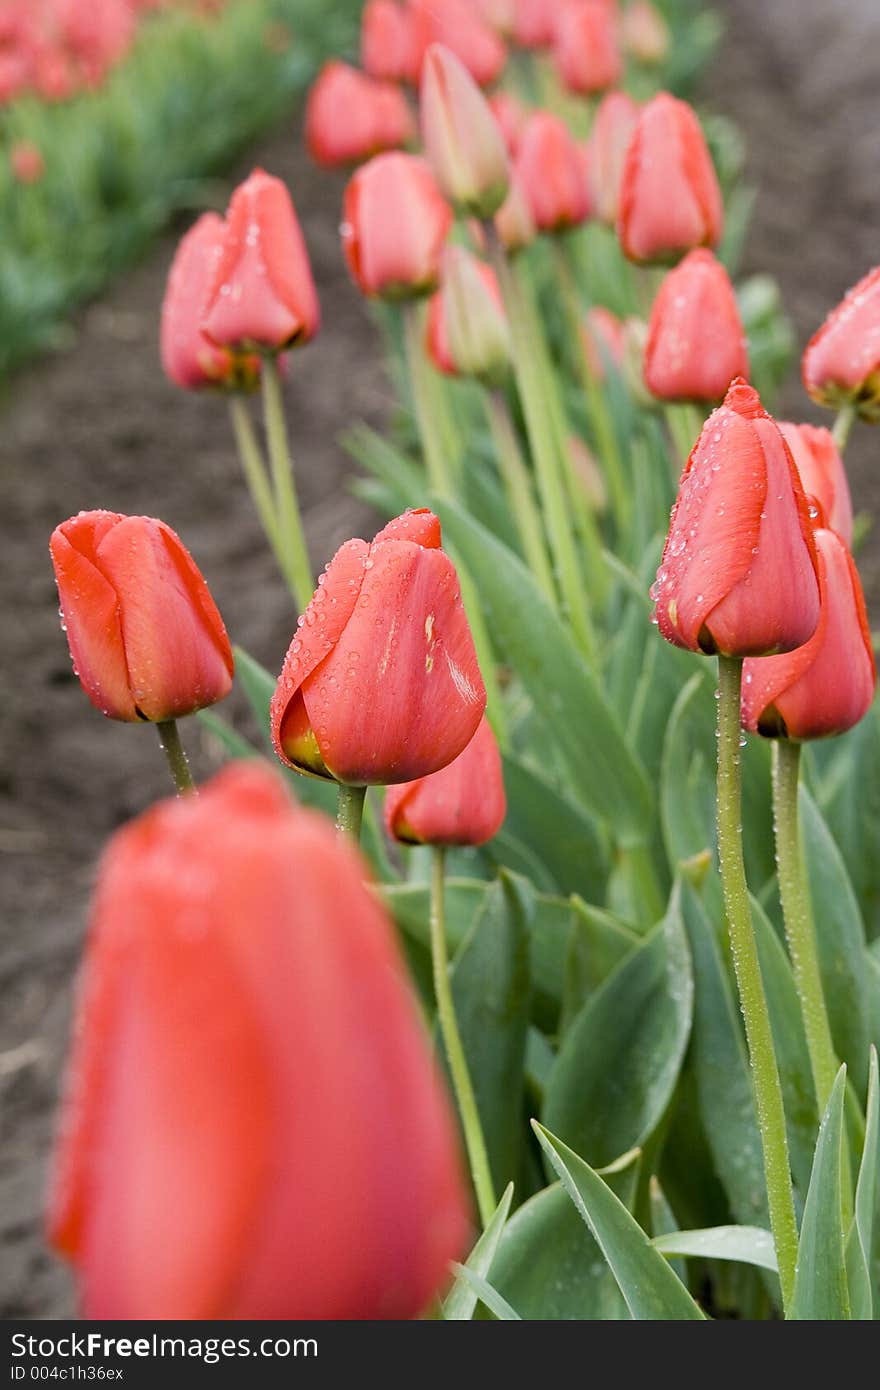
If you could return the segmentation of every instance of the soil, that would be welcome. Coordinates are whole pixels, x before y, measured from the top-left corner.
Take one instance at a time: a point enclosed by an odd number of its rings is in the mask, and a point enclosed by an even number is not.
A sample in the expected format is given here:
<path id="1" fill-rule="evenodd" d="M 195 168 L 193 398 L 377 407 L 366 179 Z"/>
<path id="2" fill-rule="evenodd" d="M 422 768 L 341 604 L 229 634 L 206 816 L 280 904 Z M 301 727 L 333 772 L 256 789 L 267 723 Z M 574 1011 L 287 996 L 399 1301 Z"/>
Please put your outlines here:
<path id="1" fill-rule="evenodd" d="M 160 515 L 179 532 L 205 574 L 233 636 L 272 670 L 280 666 L 295 616 L 278 581 L 243 486 L 222 401 L 171 389 L 160 372 L 156 351 L 157 313 L 179 228 L 171 230 L 140 267 L 78 318 L 71 347 L 16 378 L 3 405 L 0 457 L 5 562 L 2 617 L 4 741 L 0 785 L 0 859 L 6 907 L 0 950 L 0 1093 L 3 1105 L 3 1148 L 0 1160 L 0 1314 L 8 1318 L 72 1316 L 74 1304 L 67 1271 L 46 1251 L 40 1230 L 45 1164 L 70 1012 L 71 991 L 98 848 L 113 830 L 167 790 L 153 730 L 106 722 L 86 702 L 70 668 L 45 546 L 54 524 L 82 508 Z M 703 92 L 706 103 L 734 118 L 746 134 L 758 199 L 745 270 L 767 270 L 780 281 L 801 345 L 848 286 L 875 261 L 880 191 L 875 175 L 880 103 L 877 63 L 880 17 L 873 0 L 851 0 L 830 10 L 822 0 L 768 6 L 761 0 L 728 0 L 729 33 Z M 293 360 L 286 393 L 312 559 L 320 565 L 348 535 L 371 534 L 372 517 L 346 490 L 352 467 L 337 440 L 343 427 L 360 418 L 380 426 L 393 406 L 370 316 L 347 281 L 337 243 L 342 181 L 313 171 L 289 122 L 230 176 L 229 186 L 257 161 L 288 180 L 300 210 L 321 296 L 325 326 L 317 341 Z M 880 475 L 871 461 L 880 433 L 859 428 L 849 453 L 856 507 L 880 512 Z M 209 772 L 220 756 L 190 720 L 183 731 L 199 775 Z M 867 545 L 863 567 L 877 616 L 880 599 L 880 536 Z M 782 407 L 791 418 L 817 418 L 793 377 Z"/>

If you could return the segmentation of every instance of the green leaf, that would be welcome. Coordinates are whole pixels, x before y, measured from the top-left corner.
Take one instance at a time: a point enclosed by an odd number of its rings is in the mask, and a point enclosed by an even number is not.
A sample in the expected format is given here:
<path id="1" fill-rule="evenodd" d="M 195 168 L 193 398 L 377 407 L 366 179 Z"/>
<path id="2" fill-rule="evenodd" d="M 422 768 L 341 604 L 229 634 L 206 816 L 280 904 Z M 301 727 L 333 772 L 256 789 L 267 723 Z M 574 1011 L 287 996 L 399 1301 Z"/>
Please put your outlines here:
<path id="1" fill-rule="evenodd" d="M 425 948 L 430 948 L 430 887 L 425 883 L 384 885 L 378 891 L 400 929 Z M 454 954 L 459 948 L 470 930 L 478 912 L 482 909 L 489 885 L 481 880 L 447 878 L 445 888 L 446 928 L 450 952 Z"/>
<path id="2" fill-rule="evenodd" d="M 476 1295 L 491 1312 L 500 1320 L 520 1320 L 520 1316 L 487 1280 L 471 1269 L 453 1261 L 451 1267 L 458 1277 L 471 1287 Z"/>
<path id="3" fill-rule="evenodd" d="M 605 700 L 598 683 L 565 626 L 517 557 L 457 506 L 437 500 L 436 507 L 445 528 L 479 588 L 495 642 L 528 691 L 547 737 L 560 747 L 572 786 L 585 808 L 611 824 L 620 843 L 641 843 L 649 829 L 652 797 L 647 778 L 625 742 L 618 717 Z"/>
<path id="4" fill-rule="evenodd" d="M 508 813 L 504 829 L 530 848 L 550 875 L 553 889 L 565 895 L 576 892 L 595 902 L 603 898 L 608 868 L 607 857 L 594 821 L 572 797 L 559 790 L 521 761 L 509 756 L 504 758 L 504 778 L 508 801 Z"/>
<path id="5" fill-rule="evenodd" d="M 622 962 L 595 995 L 588 1000 L 566 1034 L 548 1087 L 544 1115 L 547 1123 L 588 1156 L 597 1167 L 609 1162 L 621 1153 L 643 1143 L 654 1130 L 672 1095 L 690 1033 L 693 985 L 689 956 L 676 888 L 666 918 Z"/>
<path id="6" fill-rule="evenodd" d="M 507 1221 L 514 1192 L 513 1183 L 509 1183 L 492 1217 L 476 1243 L 466 1263 L 467 1270 L 483 1278 L 488 1277 Z M 473 1317 L 479 1294 L 459 1275 L 443 1303 L 443 1315 L 445 1320 L 469 1320 Z"/>
<path id="7" fill-rule="evenodd" d="M 652 1243 L 663 1255 L 694 1257 L 741 1262 L 774 1272 L 778 1270 L 772 1233 L 759 1227 L 729 1225 L 705 1229 L 679 1232 L 655 1237 Z"/>
<path id="8" fill-rule="evenodd" d="M 197 712 L 196 718 L 208 734 L 218 740 L 226 754 L 234 759 L 262 758 L 263 754 L 213 709 L 205 709 Z"/>
<path id="9" fill-rule="evenodd" d="M 877 1049 L 871 1046 L 865 1137 L 856 1190 L 854 1216 L 847 1239 L 846 1260 L 853 1319 L 868 1320 L 874 1318 L 871 1268 L 875 1228 L 877 1221 L 878 1163 L 880 1159 L 880 1139 L 878 1139 L 880 1102 Z"/>
<path id="10" fill-rule="evenodd" d="M 653 1243 L 657 1245 L 658 1237 L 673 1237 L 679 1230 L 679 1224 L 656 1175 L 652 1175 L 649 1182 L 649 1198 L 650 1226 Z M 671 1266 L 679 1279 L 686 1284 L 687 1280 L 687 1272 L 685 1260 L 672 1257 L 670 1261 Z"/>
<path id="11" fill-rule="evenodd" d="M 880 856 L 877 852 L 877 827 L 880 822 L 880 700 L 876 700 L 865 719 L 841 738 L 818 741 L 808 747 L 807 759 L 816 800 L 823 817 L 841 852 L 869 934 L 880 939 Z"/>
<path id="12" fill-rule="evenodd" d="M 788 1316 L 794 1320 L 847 1320 L 851 1317 L 847 1279 L 842 1222 L 842 1165 L 843 1115 L 846 1069 L 843 1065 L 839 1071 L 820 1125 L 812 1172 L 801 1228 L 792 1307 Z"/>
<path id="13" fill-rule="evenodd" d="M 586 1002 L 620 963 L 643 939 L 610 913 L 575 898 L 571 900 L 573 917 L 566 954 L 562 1008 L 559 1024 L 560 1034 L 566 1032 Z"/>
<path id="14" fill-rule="evenodd" d="M 533 1120 L 535 1133 L 571 1200 L 590 1229 L 616 1280 L 633 1318 L 639 1320 L 703 1320 L 704 1315 L 663 1257 L 653 1247 L 648 1237 L 599 1175 L 565 1144 Z"/>

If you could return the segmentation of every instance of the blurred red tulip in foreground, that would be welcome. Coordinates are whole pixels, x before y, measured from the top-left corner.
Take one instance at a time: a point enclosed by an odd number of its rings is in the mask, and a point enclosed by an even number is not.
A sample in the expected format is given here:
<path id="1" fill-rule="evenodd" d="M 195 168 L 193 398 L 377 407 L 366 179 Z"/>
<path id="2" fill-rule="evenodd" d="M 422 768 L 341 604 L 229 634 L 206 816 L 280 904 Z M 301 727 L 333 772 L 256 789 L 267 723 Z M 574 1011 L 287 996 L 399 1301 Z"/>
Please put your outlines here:
<path id="1" fill-rule="evenodd" d="M 472 737 L 485 708 L 486 696 L 454 566 L 441 548 L 440 524 L 431 511 L 409 511 L 388 524 L 369 545 L 362 540 L 346 541 L 329 564 L 290 645 L 271 705 L 271 735 L 278 755 L 288 766 L 353 785 L 385 784 L 411 780 L 444 767 L 460 753 Z"/>
<path id="2" fill-rule="evenodd" d="M 370 160 L 355 173 L 346 188 L 342 231 L 343 249 L 352 275 L 364 295 L 399 299 L 430 293 L 438 282 L 443 247 L 453 222 L 452 212 L 442 196 L 428 164 L 421 158 L 401 153 L 387 153 Z"/>
<path id="3" fill-rule="evenodd" d="M 469 1227 L 455 1128 L 385 912 L 364 883 L 364 864 L 325 820 L 292 804 L 276 776 L 256 762 L 223 771 L 197 798 L 161 803 L 116 835 L 102 861 L 82 979 L 49 1202 L 50 1239 L 76 1266 L 83 1314 L 98 1319 L 393 1319 L 415 1317 L 447 1281 L 449 1261 L 461 1256 Z"/>
<path id="4" fill-rule="evenodd" d="M 805 494 L 817 500 L 827 520 L 827 525 L 841 536 L 848 547 L 852 545 L 853 529 L 853 509 L 849 485 L 842 457 L 829 429 L 781 421 L 779 426 L 794 458 Z"/>
<path id="5" fill-rule="evenodd" d="M 652 310 L 645 361 L 645 381 L 652 394 L 662 400 L 714 403 L 722 399 L 734 377 L 747 377 L 749 369 L 746 339 L 733 288 L 727 272 L 711 251 L 701 249 L 690 252 L 663 280 Z"/>
<path id="6" fill-rule="evenodd" d="M 55 528 L 49 546 L 57 582 L 63 621 L 76 674 L 93 704 L 108 717 L 131 722 L 172 720 L 218 702 L 230 692 L 234 662 L 225 628 L 203 577 L 174 531 L 160 520 L 96 511 L 81 513 Z"/>
<path id="7" fill-rule="evenodd" d="M 421 86 L 421 126 L 425 153 L 442 192 L 459 213 L 488 218 L 495 214 L 506 198 L 510 180 L 509 159 L 502 132 L 485 97 L 458 58 L 443 45 L 435 44 L 428 49 L 423 66 Z"/>
<path id="8" fill-rule="evenodd" d="M 324 65 L 310 91 L 306 108 L 305 131 L 309 152 L 316 162 L 326 167 L 353 165 L 379 152 L 405 145 L 415 137 L 415 124 L 406 99 L 400 89 L 388 82 L 377 82 L 345 63 L 334 60 Z"/>
<path id="9" fill-rule="evenodd" d="M 493 837 L 502 826 L 506 813 L 506 802 L 500 753 L 490 726 L 484 717 L 471 741 L 453 762 L 438 772 L 411 782 L 390 787 L 386 794 L 384 811 L 386 828 L 393 837 L 404 843 L 419 843 L 437 846 L 479 846 Z"/>
<path id="10" fill-rule="evenodd" d="M 865 420 L 880 422 L 880 265 L 851 289 L 812 338 L 803 356 L 802 370 L 804 385 L 811 396 L 821 404 L 837 408 L 852 402 Z"/>

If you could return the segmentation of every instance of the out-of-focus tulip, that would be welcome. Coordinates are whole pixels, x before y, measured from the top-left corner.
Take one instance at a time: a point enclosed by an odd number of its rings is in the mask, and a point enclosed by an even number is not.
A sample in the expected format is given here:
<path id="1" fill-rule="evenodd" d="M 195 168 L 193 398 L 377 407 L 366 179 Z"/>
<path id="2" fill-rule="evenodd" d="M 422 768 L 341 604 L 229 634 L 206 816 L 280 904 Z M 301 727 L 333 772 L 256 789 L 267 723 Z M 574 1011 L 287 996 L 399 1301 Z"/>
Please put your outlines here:
<path id="1" fill-rule="evenodd" d="M 458 58 L 443 45 L 435 44 L 428 49 L 423 66 L 421 85 L 421 126 L 425 153 L 442 192 L 458 212 L 484 218 L 493 216 L 507 196 L 510 178 L 509 160 L 503 136 L 486 98 Z"/>
<path id="2" fill-rule="evenodd" d="M 590 307 L 583 319 L 582 336 L 584 350 L 591 375 L 599 382 L 606 380 L 608 362 L 618 369 L 622 367 L 624 346 L 622 322 L 614 313 L 603 306 Z"/>
<path id="3" fill-rule="evenodd" d="M 840 535 L 848 547 L 852 545 L 853 531 L 853 509 L 849 485 L 843 460 L 830 431 L 824 428 L 789 422 L 780 422 L 780 428 L 793 456 L 805 493 L 818 501 L 827 520 L 828 526 Z"/>
<path id="4" fill-rule="evenodd" d="M 511 350 L 509 329 L 499 286 L 494 271 L 461 246 L 450 246 L 445 253 L 441 287 L 431 299 L 428 316 L 427 343 L 429 354 L 440 371 L 450 375 L 475 377 L 491 385 L 499 384 L 508 376 Z"/>
<path id="5" fill-rule="evenodd" d="M 607 93 L 602 99 L 596 112 L 590 140 L 592 155 L 591 174 L 598 218 L 614 227 L 617 218 L 620 186 L 627 149 L 638 122 L 639 106 L 626 92 L 616 91 Z"/>
<path id="6" fill-rule="evenodd" d="M 30 141 L 23 140 L 15 143 L 11 148 L 9 157 L 11 170 L 18 183 L 31 184 L 39 182 L 45 174 L 45 160 L 39 147 Z"/>
<path id="7" fill-rule="evenodd" d="M 524 132 L 516 162 L 516 171 L 535 224 L 542 232 L 558 232 L 581 224 L 591 216 L 592 200 L 582 153 L 564 122 L 550 112 L 540 111 L 531 116 Z"/>
<path id="8" fill-rule="evenodd" d="M 501 759 L 496 741 L 488 721 L 483 718 L 472 740 L 454 761 L 440 771 L 425 777 L 388 788 L 384 810 L 386 828 L 392 837 L 403 843 L 418 843 L 444 847 L 483 845 L 499 831 L 506 815 L 506 800 Z"/>
<path id="9" fill-rule="evenodd" d="M 625 49 L 638 62 L 646 66 L 662 63 L 668 55 L 670 43 L 670 33 L 664 17 L 650 0 L 632 0 L 623 13 L 621 24 L 621 34 Z"/>
<path id="10" fill-rule="evenodd" d="M 554 56 L 561 79 L 568 91 L 587 96 L 605 91 L 619 82 L 622 72 L 622 63 L 617 39 L 616 16 L 599 0 L 565 0 L 555 24 L 554 39 Z"/>
<path id="11" fill-rule="evenodd" d="M 258 380 L 261 360 L 255 355 L 232 354 L 228 349 L 218 347 L 207 338 L 202 329 L 203 316 L 221 254 L 225 228 L 223 219 L 215 213 L 205 213 L 181 240 L 171 267 L 162 308 L 160 336 L 160 353 L 164 372 L 175 385 L 192 390 L 221 386 L 236 389 L 252 388 Z"/>
<path id="12" fill-rule="evenodd" d="M 766 736 L 805 740 L 840 734 L 854 726 L 869 710 L 874 694 L 876 675 L 871 638 L 860 579 L 848 547 L 836 532 L 820 526 L 815 532 L 822 609 L 815 634 L 802 646 L 786 654 L 751 660 L 744 664 L 742 695 L 743 727 Z"/>
<path id="13" fill-rule="evenodd" d="M 306 110 L 305 131 L 307 145 L 313 160 L 326 167 L 353 165 L 381 151 L 404 146 L 416 136 L 414 122 L 404 94 L 394 84 L 375 81 L 347 64 L 333 60 L 324 65 L 310 92 Z"/>
<path id="14" fill-rule="evenodd" d="M 477 7 L 483 19 L 502 36 L 509 36 L 513 31 L 515 24 L 515 18 L 516 0 L 477 0 Z"/>
<path id="15" fill-rule="evenodd" d="M 453 52 L 480 86 L 488 86 L 500 76 L 506 61 L 506 48 L 498 34 L 485 22 L 471 0 L 409 0 L 409 7 L 426 26 L 431 42 L 442 44 Z"/>
<path id="16" fill-rule="evenodd" d="M 508 255 L 515 255 L 532 243 L 537 235 L 537 228 L 518 173 L 514 168 L 507 198 L 495 217 L 495 227 L 499 237 Z"/>
<path id="17" fill-rule="evenodd" d="M 424 53 L 430 41 L 430 32 L 425 17 L 395 0 L 369 0 L 363 11 L 361 26 L 361 61 L 366 72 L 375 79 L 418 85 Z"/>
<path id="18" fill-rule="evenodd" d="M 572 466 L 574 478 L 589 506 L 598 515 L 602 515 L 607 511 L 608 501 L 608 491 L 602 471 L 594 455 L 584 441 L 576 436 L 568 440 L 568 453 Z"/>
<path id="19" fill-rule="evenodd" d="M 227 212 L 224 237 L 202 324 L 204 331 L 214 344 L 240 352 L 277 351 L 308 342 L 320 327 L 320 311 L 306 247 L 290 196 L 283 182 L 258 169 L 234 192 Z"/>
<path id="20" fill-rule="evenodd" d="M 443 248 L 453 222 L 453 213 L 442 196 L 430 168 L 425 159 L 401 153 L 389 153 L 375 157 L 356 172 L 346 187 L 342 233 L 343 248 L 351 274 L 364 295 L 399 299 L 431 293 L 438 281 Z"/>
<path id="21" fill-rule="evenodd" d="M 75 671 L 90 701 L 107 717 L 129 722 L 173 720 L 215 703 L 227 696 L 232 683 L 233 659 L 225 627 L 201 573 L 175 532 L 160 520 L 96 511 L 81 513 L 55 528 L 49 543 L 59 593 L 61 612 Z"/>
<path id="22" fill-rule="evenodd" d="M 518 46 L 532 49 L 549 48 L 554 42 L 556 12 L 559 0 L 514 0 L 514 11 L 513 40 Z"/>
<path id="23" fill-rule="evenodd" d="M 229 767 L 195 797 L 161 803 L 115 835 L 102 861 L 82 976 L 47 1215 L 52 1243 L 76 1266 L 84 1316 L 99 1319 L 401 1319 L 416 1316 L 448 1280 L 448 1266 L 467 1242 L 468 1219 L 454 1126 L 385 912 L 365 884 L 363 861 L 323 818 L 292 804 L 274 773 L 255 762 Z"/>
<path id="24" fill-rule="evenodd" d="M 644 378 L 644 362 L 648 336 L 648 324 L 636 316 L 630 316 L 623 322 L 621 371 L 628 390 L 634 401 L 645 410 L 658 409 L 658 401 L 647 389 Z"/>
<path id="25" fill-rule="evenodd" d="M 695 651 L 741 658 L 790 651 L 808 641 L 817 628 L 820 607 L 815 550 L 806 500 L 789 450 L 775 422 L 763 409 L 757 393 L 742 380 L 733 383 L 722 406 L 709 416 L 682 476 L 661 563 L 651 594 L 661 634 L 671 643 Z"/>
<path id="26" fill-rule="evenodd" d="M 652 308 L 645 360 L 645 383 L 657 398 L 670 401 L 716 402 L 722 399 L 734 378 L 748 376 L 747 343 L 733 288 L 726 270 L 710 250 L 701 249 L 690 252 L 664 279 Z"/>
<path id="27" fill-rule="evenodd" d="M 509 154 L 512 158 L 516 156 L 529 114 L 528 109 L 519 98 L 507 91 L 502 90 L 490 96 L 489 103 L 493 115 L 500 129 Z"/>
<path id="28" fill-rule="evenodd" d="M 696 114 L 688 104 L 661 92 L 643 108 L 626 154 L 619 192 L 618 234 L 626 257 L 637 262 L 669 261 L 700 245 L 714 246 L 721 237 L 723 218 L 722 198 L 712 161 Z"/>
<path id="29" fill-rule="evenodd" d="M 803 382 L 808 392 L 820 404 L 836 408 L 852 403 L 863 418 L 871 422 L 880 422 L 880 266 L 877 266 L 849 291 L 843 300 L 830 314 L 807 346 L 802 363 Z"/>
<path id="30" fill-rule="evenodd" d="M 485 709 L 486 697 L 454 567 L 441 548 L 440 523 L 430 511 L 407 512 L 384 528 L 370 545 L 360 539 L 346 542 L 331 561 L 290 645 L 271 705 L 271 732 L 277 754 L 288 766 L 353 785 L 386 784 L 412 780 L 448 765 L 470 741 Z"/>

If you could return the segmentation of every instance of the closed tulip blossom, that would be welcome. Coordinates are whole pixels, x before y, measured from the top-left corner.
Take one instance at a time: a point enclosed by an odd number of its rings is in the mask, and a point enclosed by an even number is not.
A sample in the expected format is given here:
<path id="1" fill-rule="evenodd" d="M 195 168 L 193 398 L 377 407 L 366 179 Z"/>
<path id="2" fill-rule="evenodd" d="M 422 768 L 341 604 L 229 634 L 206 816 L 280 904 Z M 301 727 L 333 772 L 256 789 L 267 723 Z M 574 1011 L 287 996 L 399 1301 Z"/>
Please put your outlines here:
<path id="1" fill-rule="evenodd" d="M 839 534 L 849 548 L 853 544 L 853 506 L 843 459 L 830 431 L 824 428 L 788 422 L 780 422 L 780 428 L 793 456 L 805 493 L 818 501 L 829 527 Z"/>
<path id="2" fill-rule="evenodd" d="M 699 652 L 735 657 L 758 656 L 790 651 L 808 641 L 818 625 L 820 607 L 815 551 L 806 500 L 791 454 L 774 420 L 764 411 L 757 393 L 743 381 L 733 382 L 722 406 L 708 418 L 683 473 L 658 574 L 652 590 L 656 620 L 663 636 L 675 645 Z"/>
<path id="3" fill-rule="evenodd" d="M 624 324 L 614 313 L 603 306 L 593 306 L 587 312 L 584 319 L 582 332 L 583 346 L 591 374 L 599 382 L 606 380 L 608 364 L 618 370 L 622 368 L 624 348 Z"/>
<path id="4" fill-rule="evenodd" d="M 764 735 L 802 741 L 844 733 L 861 720 L 871 706 L 876 682 L 875 664 L 862 587 L 856 567 L 845 541 L 834 531 L 821 524 L 814 533 L 818 562 L 821 609 L 817 630 L 805 644 L 785 654 L 746 661 L 743 672 L 742 717 L 744 728 Z"/>
<path id="5" fill-rule="evenodd" d="M 416 135 L 414 121 L 403 93 L 391 83 L 377 82 L 345 63 L 333 60 L 324 66 L 310 92 L 306 112 L 305 132 L 308 149 L 315 162 L 326 167 L 353 165 L 379 152 L 405 145 Z"/>
<path id="6" fill-rule="evenodd" d="M 830 314 L 807 346 L 802 363 L 803 382 L 809 394 L 819 403 L 836 409 L 850 405 L 868 422 L 880 422 L 880 265 L 871 271 L 847 293 L 843 300 Z"/>
<path id="7" fill-rule="evenodd" d="M 256 762 L 224 770 L 197 798 L 159 804 L 114 836 L 102 861 L 85 957 L 50 1190 L 48 1220 L 51 1242 L 75 1267 L 83 1316 L 96 1319 L 405 1319 L 418 1315 L 448 1281 L 449 1260 L 461 1257 L 469 1226 L 454 1123 L 410 990 L 389 919 L 364 882 L 364 862 L 324 819 L 291 803 L 275 774 Z"/>
<path id="8" fill-rule="evenodd" d="M 554 41 L 556 12 L 559 0 L 514 0 L 513 41 L 520 47 L 532 49 L 550 48 Z"/>
<path id="9" fill-rule="evenodd" d="M 442 44 L 429 47 L 423 66 L 421 86 L 421 126 L 425 153 L 441 191 L 458 212 L 482 218 L 492 217 L 506 199 L 510 179 L 509 160 L 502 133 L 486 99 L 460 60 Z"/>
<path id="10" fill-rule="evenodd" d="M 616 15 L 600 0 L 564 0 L 555 26 L 554 39 L 554 55 L 561 79 L 568 90 L 579 95 L 590 96 L 607 90 L 619 81 L 622 73 L 622 64 L 616 32 Z"/>
<path id="11" fill-rule="evenodd" d="M 444 374 L 477 378 L 491 385 L 501 383 L 509 373 L 511 348 L 509 329 L 499 286 L 493 269 L 459 245 L 447 249 L 441 287 L 431 299 L 428 316 L 427 347 L 433 362 Z"/>
<path id="12" fill-rule="evenodd" d="M 172 263 L 162 307 L 160 335 L 160 352 L 163 369 L 171 382 L 185 389 L 194 390 L 213 387 L 240 388 L 254 387 L 259 377 L 260 361 L 256 355 L 235 354 L 212 343 L 201 329 L 204 311 L 222 251 L 225 226 L 221 216 L 210 212 L 202 215 L 181 241 Z"/>
<path id="13" fill-rule="evenodd" d="M 453 222 L 453 213 L 442 196 L 428 164 L 421 158 L 401 153 L 387 153 L 370 160 L 352 176 L 345 193 L 342 232 L 343 248 L 351 274 L 364 295 L 394 299 L 409 298 L 430 293 L 438 282 L 443 248 Z"/>
<path id="14" fill-rule="evenodd" d="M 701 249 L 690 252 L 664 279 L 652 308 L 644 368 L 646 384 L 655 397 L 669 401 L 716 402 L 723 398 L 733 378 L 747 377 L 749 368 L 746 339 L 733 288 L 726 270 L 711 251 Z"/>
<path id="15" fill-rule="evenodd" d="M 425 27 L 431 42 L 441 44 L 452 51 L 480 86 L 488 86 L 500 76 L 506 61 L 506 48 L 498 33 L 484 20 L 472 0 L 409 0 L 409 7 Z"/>
<path id="16" fill-rule="evenodd" d="M 238 352 L 276 352 L 308 342 L 319 331 L 320 311 L 306 247 L 290 196 L 283 182 L 258 169 L 234 193 L 227 212 L 225 234 L 202 324 L 205 333 L 216 345 Z"/>
<path id="17" fill-rule="evenodd" d="M 225 627 L 202 575 L 174 531 L 159 520 L 96 511 L 80 513 L 56 528 L 49 542 L 63 621 L 76 674 L 91 702 L 107 717 L 129 722 L 167 722 L 223 700 L 232 686 L 233 659 Z"/>
<path id="18" fill-rule="evenodd" d="M 387 832 L 401 843 L 440 846 L 479 846 L 491 839 L 501 827 L 506 815 L 506 802 L 500 753 L 490 726 L 484 717 L 472 740 L 453 762 L 438 772 L 414 781 L 390 787 L 386 793 L 384 812 Z"/>
<path id="19" fill-rule="evenodd" d="M 430 40 L 430 34 L 424 17 L 397 0 L 369 0 L 363 11 L 361 23 L 361 60 L 364 70 L 374 79 L 418 85 L 424 53 Z"/>
<path id="20" fill-rule="evenodd" d="M 40 182 L 45 173 L 45 160 L 40 148 L 31 141 L 21 140 L 12 145 L 9 155 L 10 167 L 15 178 L 19 183 L 27 185 Z"/>
<path id="21" fill-rule="evenodd" d="M 523 135 L 516 163 L 516 172 L 536 226 L 542 232 L 559 232 L 582 224 L 592 214 L 592 199 L 582 153 L 564 122 L 558 116 L 542 111 L 531 116 Z"/>
<path id="22" fill-rule="evenodd" d="M 453 564 L 441 549 L 440 524 L 431 511 L 409 511 L 386 526 L 369 545 L 361 539 L 345 542 L 328 566 L 291 642 L 271 705 L 271 732 L 276 752 L 287 766 L 354 786 L 410 781 L 448 765 L 471 740 L 485 708 L 486 696 Z"/>
<path id="23" fill-rule="evenodd" d="M 643 107 L 624 162 L 619 194 L 618 233 L 625 256 L 636 262 L 671 262 L 695 247 L 716 245 L 722 233 L 723 207 L 718 181 L 697 116 L 688 104 L 662 92 Z"/>
<path id="24" fill-rule="evenodd" d="M 651 66 L 664 62 L 670 48 L 670 32 L 664 17 L 650 0 L 632 0 L 623 11 L 621 26 L 622 41 L 627 53 L 645 66 Z"/>
<path id="25" fill-rule="evenodd" d="M 614 226 L 617 218 L 620 186 L 626 153 L 639 118 L 639 106 L 626 92 L 612 91 L 603 97 L 595 114 L 590 141 L 592 154 L 591 173 L 597 216 L 608 225 Z"/>

